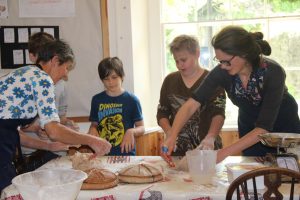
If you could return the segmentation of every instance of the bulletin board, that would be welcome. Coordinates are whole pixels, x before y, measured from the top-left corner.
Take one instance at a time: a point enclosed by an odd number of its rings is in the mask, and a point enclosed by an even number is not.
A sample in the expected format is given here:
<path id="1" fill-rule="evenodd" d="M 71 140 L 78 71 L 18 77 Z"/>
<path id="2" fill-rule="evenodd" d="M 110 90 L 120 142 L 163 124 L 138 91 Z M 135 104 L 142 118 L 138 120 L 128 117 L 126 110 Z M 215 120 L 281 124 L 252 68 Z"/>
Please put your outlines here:
<path id="1" fill-rule="evenodd" d="M 23 18 L 19 16 L 19 0 L 8 0 L 9 15 L 8 18 L 0 18 L 0 28 L 6 26 L 37 26 L 41 27 L 54 26 L 59 26 L 59 38 L 63 40 L 69 44 L 74 52 L 76 64 L 74 69 L 69 73 L 68 80 L 66 83 L 66 87 L 68 99 L 68 108 L 67 115 L 68 117 L 89 116 L 91 99 L 93 95 L 103 90 L 103 86 L 99 81 L 99 77 L 96 69 L 100 61 L 103 57 L 102 34 L 101 29 L 102 25 L 100 15 L 100 0 L 75 0 L 75 17 L 39 17 Z M 2 61 L 0 58 L 0 76 L 3 76 L 15 69 L 3 69 L 2 65 Z M 127 81 L 132 81 L 128 77 Z M 6 63 L 4 67 L 8 67 Z M 79 91 L 82 95 L 78 95 Z"/>
<path id="2" fill-rule="evenodd" d="M 46 32 L 50 34 L 55 38 L 59 39 L 59 26 L 0 26 L 0 41 L 1 63 L 1 69 L 14 69 L 23 66 L 27 64 L 32 64 L 29 59 L 28 44 L 28 40 L 29 36 L 36 32 Z"/>

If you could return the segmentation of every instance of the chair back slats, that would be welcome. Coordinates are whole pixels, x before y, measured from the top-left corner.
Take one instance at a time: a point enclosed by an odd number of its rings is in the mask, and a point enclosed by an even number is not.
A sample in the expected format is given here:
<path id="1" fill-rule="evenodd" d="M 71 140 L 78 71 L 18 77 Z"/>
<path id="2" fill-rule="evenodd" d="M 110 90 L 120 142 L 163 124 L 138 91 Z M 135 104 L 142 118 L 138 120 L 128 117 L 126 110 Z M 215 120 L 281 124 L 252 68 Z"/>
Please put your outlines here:
<path id="1" fill-rule="evenodd" d="M 254 176 L 252 179 L 253 183 L 254 196 L 254 200 L 258 200 L 258 196 L 256 184 L 256 180 Z"/>
<path id="2" fill-rule="evenodd" d="M 239 200 L 246 199 L 244 200 L 252 199 L 259 200 L 263 198 L 265 200 L 282 200 L 284 196 L 280 193 L 279 188 L 282 183 L 282 176 L 289 177 L 291 181 L 285 184 L 290 184 L 290 200 L 294 200 L 295 187 L 295 183 L 300 181 L 300 173 L 295 171 L 283 168 L 273 167 L 264 167 L 262 168 L 256 169 L 243 174 L 234 180 L 230 185 L 227 191 L 226 200 L 231 200 L 234 192 L 236 191 L 236 195 L 237 195 L 236 199 Z M 262 194 L 259 194 L 255 177 L 264 176 L 264 180 L 265 190 L 259 192 L 262 192 Z M 247 180 L 249 184 L 252 180 L 253 186 L 253 190 L 249 191 L 248 190 Z"/>
<path id="3" fill-rule="evenodd" d="M 244 181 L 241 185 L 243 194 L 246 200 L 249 200 L 248 190 L 247 181 Z"/>
<path id="4" fill-rule="evenodd" d="M 241 200 L 240 191 L 239 186 L 238 186 L 236 191 L 237 199 L 237 200 Z"/>
<path id="5" fill-rule="evenodd" d="M 290 198 L 288 199 L 293 200 L 294 194 L 294 188 L 295 182 L 295 178 L 293 177 L 291 181 L 291 185 L 290 194 Z M 300 200 L 300 195 L 299 198 Z"/>

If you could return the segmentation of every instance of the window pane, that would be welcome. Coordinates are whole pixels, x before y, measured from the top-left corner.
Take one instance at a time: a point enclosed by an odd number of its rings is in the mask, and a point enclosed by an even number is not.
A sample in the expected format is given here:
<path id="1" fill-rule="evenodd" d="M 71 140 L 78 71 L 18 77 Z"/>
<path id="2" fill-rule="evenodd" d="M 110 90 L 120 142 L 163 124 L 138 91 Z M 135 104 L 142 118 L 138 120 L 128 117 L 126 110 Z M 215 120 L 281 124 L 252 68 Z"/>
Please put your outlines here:
<path id="1" fill-rule="evenodd" d="M 205 2 L 205 4 L 202 4 L 197 11 L 198 19 L 199 23 L 201 21 L 213 20 L 217 20 L 230 19 L 231 17 L 231 12 L 226 12 L 229 10 L 231 10 L 231 5 L 230 0 L 208 0 L 203 2 Z"/>
<path id="2" fill-rule="evenodd" d="M 300 68 L 300 48 L 299 50 L 300 42 L 300 34 L 299 30 L 300 24 L 300 18 L 291 20 L 274 20 L 269 23 L 269 42 L 272 48 L 272 53 L 270 57 L 275 60 L 285 68 Z"/>
<path id="3" fill-rule="evenodd" d="M 300 100 L 300 48 L 299 50 L 300 42 L 300 34 L 299 30 L 300 24 L 300 19 L 296 18 L 292 20 L 274 20 L 269 23 L 270 30 L 269 31 L 269 41 L 272 48 L 272 53 L 270 57 L 277 61 L 285 70 L 287 75 L 286 84 L 290 93 L 297 99 Z"/>
<path id="4" fill-rule="evenodd" d="M 300 99 L 300 68 L 296 69 L 298 70 L 286 70 L 287 79 L 286 80 L 286 84 L 288 88 L 288 90 L 294 97 L 294 98 L 298 100 L 299 103 Z M 298 112 L 299 114 L 299 111 Z"/>
<path id="5" fill-rule="evenodd" d="M 265 11 L 264 0 L 242 0 L 244 1 L 238 0 L 214 0 L 213 2 L 212 0 L 213 9 L 215 16 L 214 20 L 215 19 L 219 19 L 223 20 L 234 19 L 234 20 L 238 19 L 242 19 L 257 18 L 264 17 Z"/>
<path id="6" fill-rule="evenodd" d="M 268 3 L 267 7 L 269 8 L 268 10 L 268 14 L 270 17 L 281 16 L 286 16 L 299 15 L 300 13 L 300 1 L 298 0 L 268 0 L 269 5 Z"/>
<path id="7" fill-rule="evenodd" d="M 264 17 L 265 11 L 264 0 L 244 0 L 242 1 L 232 1 L 231 4 L 232 4 L 231 8 L 230 13 L 232 13 L 232 19 L 240 19 L 257 18 Z"/>
<path id="8" fill-rule="evenodd" d="M 161 2 L 162 6 L 162 10 L 161 14 L 162 22 L 192 22 L 196 21 L 197 17 L 197 13 L 198 7 L 201 7 L 201 4 L 205 3 L 207 1 L 191 0 L 162 0 Z"/>
<path id="9" fill-rule="evenodd" d="M 252 32 L 261 31 L 264 35 L 264 39 L 268 41 L 272 49 L 272 53 L 270 57 L 283 66 L 287 75 L 286 84 L 291 94 L 300 102 L 300 52 L 299 48 L 300 44 L 300 0 L 193 0 L 189 1 L 181 0 L 162 0 L 162 8 L 164 40 L 165 44 L 164 53 L 165 57 L 165 75 L 173 71 L 177 71 L 172 55 L 170 54 L 168 45 L 177 35 L 184 34 L 194 35 L 199 38 L 200 48 L 200 62 L 202 67 L 209 69 L 214 67 L 212 60 L 214 56 L 214 52 L 211 46 L 210 41 L 215 34 L 224 27 L 228 25 L 239 25 Z M 237 123 L 237 108 L 227 99 L 226 108 L 226 119 L 225 123 L 228 125 Z"/>

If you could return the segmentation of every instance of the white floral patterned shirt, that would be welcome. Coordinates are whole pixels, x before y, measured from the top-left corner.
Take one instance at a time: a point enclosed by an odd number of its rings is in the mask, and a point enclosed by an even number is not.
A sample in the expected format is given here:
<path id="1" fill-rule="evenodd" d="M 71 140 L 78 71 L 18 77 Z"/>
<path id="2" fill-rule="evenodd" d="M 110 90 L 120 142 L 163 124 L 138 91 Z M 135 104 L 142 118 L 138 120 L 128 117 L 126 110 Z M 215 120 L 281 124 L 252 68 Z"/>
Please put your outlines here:
<path id="1" fill-rule="evenodd" d="M 26 66 L 17 69 L 4 76 L 0 77 L 0 119 L 27 119 L 35 117 L 38 113 L 40 120 L 40 126 L 44 129 L 44 125 L 52 121 L 60 121 L 57 112 L 55 105 L 55 101 L 54 86 L 53 82 L 50 76 L 45 72 L 35 66 Z"/>

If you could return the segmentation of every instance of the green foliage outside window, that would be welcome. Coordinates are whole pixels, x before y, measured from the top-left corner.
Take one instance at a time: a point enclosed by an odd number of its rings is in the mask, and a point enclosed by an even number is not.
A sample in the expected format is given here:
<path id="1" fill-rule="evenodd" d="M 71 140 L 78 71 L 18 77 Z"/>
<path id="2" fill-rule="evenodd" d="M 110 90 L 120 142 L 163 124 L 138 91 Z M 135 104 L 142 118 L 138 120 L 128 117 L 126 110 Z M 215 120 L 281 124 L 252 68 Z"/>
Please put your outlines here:
<path id="1" fill-rule="evenodd" d="M 177 70 L 172 56 L 169 51 L 169 44 L 176 35 L 184 33 L 198 36 L 200 40 L 200 46 L 207 47 L 211 58 L 214 57 L 210 43 L 211 37 L 223 27 L 231 24 L 240 25 L 250 31 L 260 31 L 264 33 L 265 38 L 270 44 L 272 48 L 272 53 L 270 57 L 274 59 L 284 67 L 287 75 L 287 79 L 286 83 L 290 92 L 294 95 L 296 99 L 300 100 L 300 34 L 300 19 L 300 0 L 162 0 L 162 24 L 164 28 L 165 45 L 166 73 L 172 72 Z M 187 27 L 194 27 L 189 30 Z M 202 41 L 204 38 L 205 42 Z"/>

